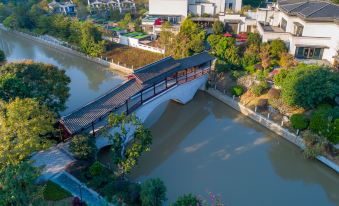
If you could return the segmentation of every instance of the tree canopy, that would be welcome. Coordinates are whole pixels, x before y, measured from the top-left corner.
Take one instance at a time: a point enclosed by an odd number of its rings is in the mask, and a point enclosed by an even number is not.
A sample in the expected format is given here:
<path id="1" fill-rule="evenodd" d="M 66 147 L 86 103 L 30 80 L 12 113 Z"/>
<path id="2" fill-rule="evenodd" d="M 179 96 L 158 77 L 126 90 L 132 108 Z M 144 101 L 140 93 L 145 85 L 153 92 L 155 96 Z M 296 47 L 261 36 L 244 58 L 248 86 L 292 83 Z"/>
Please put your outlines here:
<path id="1" fill-rule="evenodd" d="M 282 98 L 284 102 L 290 105 L 294 105 L 299 106 L 305 108 L 313 108 L 325 101 L 332 100 L 339 94 L 339 74 L 329 71 L 331 69 L 313 65 L 311 66 L 304 65 L 300 65 L 293 69 L 289 70 L 285 78 L 282 82 L 281 86 L 282 90 Z"/>
<path id="2" fill-rule="evenodd" d="M 6 61 L 6 57 L 4 51 L 3 52 L 0 48 L 0 66 L 2 62 Z"/>
<path id="3" fill-rule="evenodd" d="M 156 179 L 149 179 L 144 182 L 141 186 L 141 190 L 140 197 L 142 204 L 142 206 L 162 206 L 164 201 L 167 199 L 166 196 L 166 188 L 163 182 L 158 178 Z"/>
<path id="4" fill-rule="evenodd" d="M 28 157 L 32 153 L 46 148 L 51 144 L 47 137 L 54 132 L 54 125 L 56 121 L 53 113 L 49 111 L 47 107 L 32 99 L 16 99 L 12 102 L 3 104 L 1 108 L 0 123 L 0 166 L 12 164 L 17 164 Z"/>
<path id="5" fill-rule="evenodd" d="M 175 203 L 170 206 L 200 206 L 202 205 L 202 201 L 196 196 L 192 194 L 187 194 L 189 195 L 182 195 L 178 197 Z"/>
<path id="6" fill-rule="evenodd" d="M 31 166 L 29 162 L 23 162 L 17 165 L 9 165 L 5 167 L 0 169 L 0 205 L 8 206 L 11 205 L 15 206 L 16 205 L 39 205 L 43 197 L 43 187 L 36 184 L 37 179 L 40 174 L 39 170 Z"/>
<path id="7" fill-rule="evenodd" d="M 6 64 L 0 67 L 0 98 L 7 102 L 16 98 L 16 97 L 23 98 L 35 98 L 41 103 L 46 105 L 51 111 L 58 112 L 65 109 L 65 103 L 69 95 L 69 89 L 68 84 L 70 83 L 70 79 L 63 70 L 59 70 L 56 66 L 40 63 L 34 63 L 30 61 L 26 61 L 26 62 Z"/>
<path id="8" fill-rule="evenodd" d="M 214 34 L 218 35 L 223 34 L 224 30 L 224 25 L 221 21 L 217 20 L 219 21 L 215 21 L 212 26 L 212 30 Z"/>
<path id="9" fill-rule="evenodd" d="M 117 167 L 117 175 L 123 175 L 130 172 L 133 167 L 137 164 L 138 159 L 143 152 L 150 150 L 150 146 L 152 142 L 152 136 L 150 131 L 144 127 L 138 118 L 133 114 L 126 116 L 124 113 L 120 115 L 118 114 L 111 114 L 108 119 L 108 124 L 110 128 L 116 128 L 114 134 L 110 134 L 109 132 L 106 132 L 106 136 L 113 141 L 112 150 L 112 155 L 113 160 Z"/>

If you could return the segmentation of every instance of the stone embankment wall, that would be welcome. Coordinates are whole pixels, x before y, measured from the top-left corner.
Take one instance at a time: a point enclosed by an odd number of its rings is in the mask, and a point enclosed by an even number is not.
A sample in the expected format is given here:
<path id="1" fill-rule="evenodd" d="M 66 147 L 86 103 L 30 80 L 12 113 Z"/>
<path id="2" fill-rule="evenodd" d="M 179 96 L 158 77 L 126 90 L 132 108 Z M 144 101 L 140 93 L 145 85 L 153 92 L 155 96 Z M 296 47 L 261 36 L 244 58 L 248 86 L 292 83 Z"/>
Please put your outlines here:
<path id="1" fill-rule="evenodd" d="M 253 120 L 262 125 L 273 132 L 279 135 L 290 142 L 296 145 L 301 149 L 305 149 L 305 145 L 303 139 L 299 136 L 290 132 L 285 128 L 265 117 L 246 107 L 240 103 L 228 96 L 217 90 L 212 88 L 213 89 L 210 89 L 206 90 L 207 93 L 226 104 L 236 110 L 240 112 Z M 323 156 L 318 156 L 317 159 L 338 173 L 339 173 L 339 166 L 335 163 Z"/>
<path id="2" fill-rule="evenodd" d="M 44 38 L 43 36 L 35 35 L 34 36 L 30 34 L 25 33 L 13 30 L 10 30 L 6 28 L 1 24 L 0 25 L 0 29 L 19 35 L 30 40 L 36 41 L 37 42 L 45 46 L 59 50 L 65 52 L 84 58 L 88 60 L 99 64 L 125 74 L 128 75 L 132 73 L 133 73 L 133 69 L 125 67 L 119 64 L 112 62 L 107 61 L 103 59 L 96 57 L 92 57 L 76 50 L 75 51 L 76 47 L 67 45 L 65 44 L 60 44 L 60 42 L 54 41 L 48 38 Z"/>

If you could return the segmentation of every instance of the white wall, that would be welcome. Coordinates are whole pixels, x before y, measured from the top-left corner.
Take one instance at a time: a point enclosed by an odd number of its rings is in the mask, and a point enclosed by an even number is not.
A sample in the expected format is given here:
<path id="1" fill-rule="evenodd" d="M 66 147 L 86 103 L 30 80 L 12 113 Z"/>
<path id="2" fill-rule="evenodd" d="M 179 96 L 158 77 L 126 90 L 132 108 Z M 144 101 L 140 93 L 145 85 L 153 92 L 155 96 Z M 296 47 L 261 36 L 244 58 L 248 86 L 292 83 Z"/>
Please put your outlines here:
<path id="1" fill-rule="evenodd" d="M 170 15 L 187 16 L 188 6 L 188 0 L 149 0 L 149 14 L 152 15 Z"/>

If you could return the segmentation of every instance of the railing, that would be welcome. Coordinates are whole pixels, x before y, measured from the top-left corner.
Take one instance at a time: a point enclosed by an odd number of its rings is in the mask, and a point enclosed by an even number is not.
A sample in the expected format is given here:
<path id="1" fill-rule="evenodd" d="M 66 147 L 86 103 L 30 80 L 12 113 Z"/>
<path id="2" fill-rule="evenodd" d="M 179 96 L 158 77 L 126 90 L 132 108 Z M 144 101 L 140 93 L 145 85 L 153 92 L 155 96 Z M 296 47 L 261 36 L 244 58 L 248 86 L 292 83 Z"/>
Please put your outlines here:
<path id="1" fill-rule="evenodd" d="M 85 126 L 79 131 L 72 134 L 71 132 L 64 132 L 64 136 L 67 139 L 76 134 L 81 132 L 85 132 L 86 130 L 91 129 L 88 132 L 95 136 L 101 129 L 105 127 L 107 122 L 101 120 L 105 120 L 111 113 L 120 114 L 124 113 L 128 115 L 132 113 L 136 110 L 141 106 L 146 103 L 153 98 L 176 86 L 189 82 L 202 76 L 209 72 L 210 67 L 205 67 L 200 69 L 197 69 L 190 73 L 186 72 L 180 75 L 176 75 L 173 77 L 167 77 L 162 81 L 149 87 L 142 90 L 136 94 L 127 99 L 124 104 L 122 104 L 114 108 L 109 112 L 105 114 L 99 118 Z M 61 128 L 63 131 L 67 131 L 67 128 L 61 124 Z"/>

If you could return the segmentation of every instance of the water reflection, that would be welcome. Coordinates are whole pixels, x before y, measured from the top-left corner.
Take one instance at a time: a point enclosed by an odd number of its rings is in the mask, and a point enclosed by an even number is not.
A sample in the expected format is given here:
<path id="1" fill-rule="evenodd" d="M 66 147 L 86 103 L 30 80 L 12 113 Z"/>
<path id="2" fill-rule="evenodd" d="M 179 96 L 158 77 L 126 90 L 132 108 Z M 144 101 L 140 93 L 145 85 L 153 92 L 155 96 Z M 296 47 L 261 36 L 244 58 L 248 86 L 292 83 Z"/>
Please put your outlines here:
<path id="1" fill-rule="evenodd" d="M 61 113 L 66 114 L 75 109 L 92 100 L 107 91 L 119 84 L 123 81 L 123 77 L 113 73 L 105 68 L 95 63 L 83 59 L 76 56 L 43 46 L 36 42 L 29 40 L 17 35 L 0 30 L 0 47 L 6 54 L 8 61 L 13 61 L 25 59 L 31 59 L 42 62 L 53 64 L 66 71 L 66 74 L 70 77 L 72 81 L 70 85 L 71 90 L 70 93 L 70 97 L 66 103 L 67 109 Z"/>
<path id="2" fill-rule="evenodd" d="M 334 205 L 339 204 L 338 196 L 339 192 L 339 180 L 337 174 L 317 163 L 303 159 L 299 149 L 216 100 L 203 93 L 199 93 L 192 102 L 186 105 L 181 105 L 174 103 L 170 103 L 161 117 L 151 128 L 154 138 L 154 143 L 151 151 L 142 157 L 136 169 L 131 173 L 131 178 L 142 181 L 150 177 L 159 177 L 164 180 L 167 186 L 169 202 L 175 200 L 179 194 L 191 192 L 205 196 L 210 191 L 216 194 L 220 193 L 226 205 Z"/>

